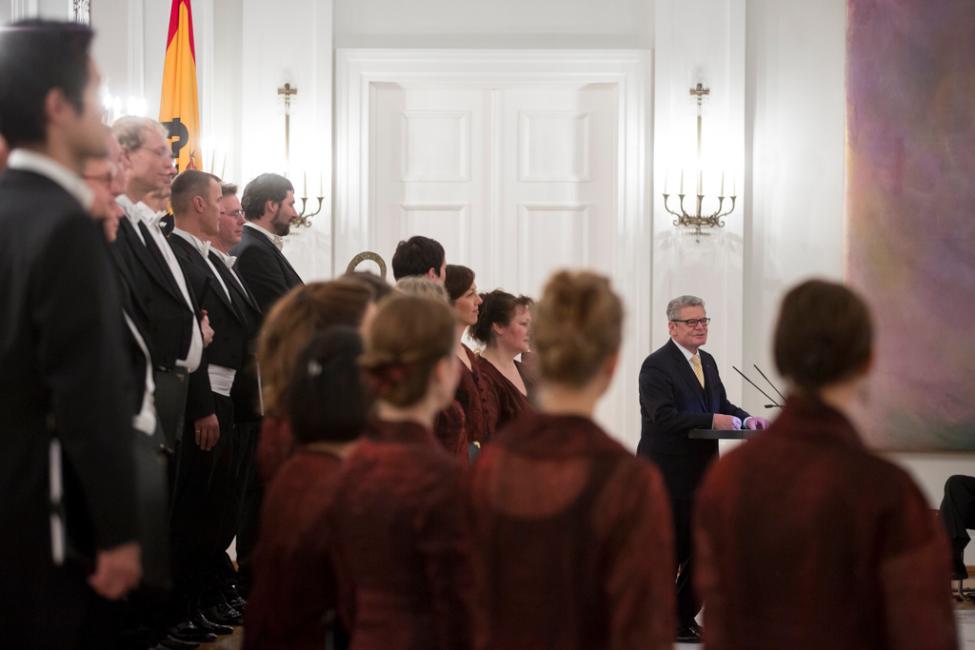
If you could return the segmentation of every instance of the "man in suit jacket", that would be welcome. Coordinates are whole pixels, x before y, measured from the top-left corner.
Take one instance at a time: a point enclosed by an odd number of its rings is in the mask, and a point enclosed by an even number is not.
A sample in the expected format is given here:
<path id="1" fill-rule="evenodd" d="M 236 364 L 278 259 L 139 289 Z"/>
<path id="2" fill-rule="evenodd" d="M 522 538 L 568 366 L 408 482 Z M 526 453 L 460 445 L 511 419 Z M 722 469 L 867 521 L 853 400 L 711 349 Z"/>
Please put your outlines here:
<path id="1" fill-rule="evenodd" d="M 674 522 L 677 569 L 678 642 L 700 642 L 701 631 L 694 619 L 702 606 L 693 591 L 691 521 L 694 495 L 706 469 L 718 453 L 718 441 L 689 439 L 688 435 L 691 429 L 718 429 L 763 428 L 768 425 L 764 419 L 753 417 L 728 400 L 713 357 L 699 348 L 706 344 L 709 320 L 702 299 L 692 296 L 681 296 L 670 301 L 667 310 L 670 341 L 647 357 L 641 368 L 639 384 L 642 425 L 638 453 L 655 462 L 663 474 L 670 496 Z"/>
<path id="2" fill-rule="evenodd" d="M 225 182 L 221 185 L 220 214 L 217 236 L 212 240 L 211 259 L 229 287 L 235 304 L 247 323 L 248 335 L 248 357 L 243 368 L 236 374 L 231 394 L 233 401 L 238 445 L 237 480 L 240 502 L 237 525 L 236 547 L 238 570 L 234 575 L 228 561 L 228 579 L 225 588 L 228 602 L 241 604 L 243 595 L 249 592 L 251 569 L 251 554 L 256 544 L 260 509 L 263 493 L 257 474 L 255 457 L 262 416 L 260 388 L 256 358 L 257 339 L 263 317 L 257 302 L 235 270 L 237 259 L 229 253 L 241 240 L 245 223 L 240 201 L 237 197 L 237 185 Z"/>
<path id="3" fill-rule="evenodd" d="M 186 566 L 191 584 L 183 586 L 200 605 L 207 619 L 224 624 L 242 624 L 242 614 L 227 603 L 223 593 L 225 552 L 236 532 L 238 497 L 235 461 L 237 442 L 232 391 L 237 376 L 249 360 L 249 323 L 234 300 L 233 287 L 218 270 L 224 264 L 211 258 L 212 241 L 219 233 L 221 186 L 216 176 L 195 170 L 185 170 L 174 179 L 171 199 L 175 223 L 170 243 L 202 309 L 208 314 L 215 333 L 206 353 L 212 405 L 220 423 L 221 433 L 219 442 L 213 450 L 205 452 L 194 446 L 184 446 L 180 457 L 181 473 L 174 504 L 173 535 L 192 556 Z"/>
<path id="4" fill-rule="evenodd" d="M 291 222 L 297 218 L 293 186 L 287 178 L 274 173 L 266 173 L 258 176 L 245 186 L 241 203 L 246 221 L 240 243 L 230 251 L 237 259 L 235 268 L 256 300 L 263 313 L 267 314 L 274 303 L 292 288 L 302 284 L 301 279 L 281 251 L 283 237 L 289 233 Z"/>
<path id="5" fill-rule="evenodd" d="M 0 549 L 4 562 L 0 584 L 0 646 L 24 648 L 61 648 L 79 645 L 83 620 L 96 594 L 117 599 L 137 584 L 140 574 L 135 508 L 131 424 L 122 398 L 125 367 L 121 354 L 121 311 L 105 243 L 87 211 L 93 196 L 80 176 L 85 157 L 104 153 L 105 142 L 98 96 L 100 77 L 88 50 L 94 34 L 86 26 L 28 20 L 0 30 L 0 133 L 12 149 L 7 170 L 0 177 L 0 373 Z M 83 504 L 62 517 L 52 516 L 52 504 L 63 481 L 64 498 Z M 61 524 L 89 534 L 64 540 Z M 72 548 L 86 554 L 73 563 Z"/>
<path id="6" fill-rule="evenodd" d="M 160 230 L 158 215 L 143 202 L 148 194 L 170 184 L 173 160 L 165 129 L 155 120 L 137 117 L 122 117 L 112 126 L 123 150 L 123 159 L 127 174 L 126 192 L 117 199 L 125 211 L 125 219 L 121 219 L 116 247 L 134 279 L 134 290 L 150 314 L 150 348 L 156 367 L 156 379 L 161 391 L 173 385 L 172 376 L 176 375 L 186 392 L 184 409 L 163 420 L 169 441 L 180 439 L 183 423 L 204 448 L 213 448 L 219 437 L 219 424 L 213 411 L 208 378 L 203 362 L 204 332 L 199 321 L 207 325 L 169 243 Z M 175 396 L 176 401 L 182 402 L 182 396 Z"/>

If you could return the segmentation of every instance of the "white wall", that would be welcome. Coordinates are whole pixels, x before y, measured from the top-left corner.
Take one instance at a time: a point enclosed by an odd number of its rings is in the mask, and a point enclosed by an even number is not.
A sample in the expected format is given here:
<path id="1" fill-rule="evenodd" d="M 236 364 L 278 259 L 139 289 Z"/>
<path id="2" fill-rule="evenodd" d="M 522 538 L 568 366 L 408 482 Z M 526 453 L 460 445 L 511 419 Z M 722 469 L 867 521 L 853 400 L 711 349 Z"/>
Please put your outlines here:
<path id="1" fill-rule="evenodd" d="M 615 0 L 608 2 L 592 0 L 411 0 L 335 0 L 335 47 L 432 48 L 635 48 L 650 49 L 653 37 L 653 0 Z"/>

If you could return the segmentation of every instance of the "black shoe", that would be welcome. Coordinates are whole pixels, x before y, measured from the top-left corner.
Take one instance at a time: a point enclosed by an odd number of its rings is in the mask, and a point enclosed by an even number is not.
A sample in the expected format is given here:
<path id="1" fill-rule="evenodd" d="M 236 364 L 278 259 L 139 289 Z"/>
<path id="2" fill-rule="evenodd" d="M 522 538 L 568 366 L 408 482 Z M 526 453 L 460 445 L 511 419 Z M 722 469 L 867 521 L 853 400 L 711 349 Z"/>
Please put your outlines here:
<path id="1" fill-rule="evenodd" d="M 201 611 L 198 611 L 193 614 L 191 621 L 200 628 L 216 635 L 231 635 L 234 629 L 230 626 L 214 622 L 205 616 Z"/>
<path id="2" fill-rule="evenodd" d="M 185 641 L 177 638 L 171 635 L 169 635 L 158 642 L 158 644 L 151 650 L 187 650 L 198 647 L 199 644 L 191 641 Z"/>
<path id="3" fill-rule="evenodd" d="M 221 602 L 209 607 L 201 607 L 201 611 L 208 621 L 218 624 L 228 626 L 238 626 L 243 624 L 243 615 L 237 610 L 224 602 Z"/>
<path id="4" fill-rule="evenodd" d="M 681 643 L 702 643 L 703 631 L 695 622 L 694 624 L 681 626 L 678 630 L 676 638 L 676 642 Z"/>
<path id="5" fill-rule="evenodd" d="M 242 614 L 245 613 L 246 601 L 241 595 L 236 586 L 232 584 L 227 584 L 222 593 L 222 594 L 228 605 L 230 606 Z"/>
<path id="6" fill-rule="evenodd" d="M 187 641 L 198 644 L 215 641 L 218 638 L 216 634 L 210 632 L 199 627 L 192 620 L 184 620 L 171 628 L 167 631 L 167 635 L 181 641 Z"/>

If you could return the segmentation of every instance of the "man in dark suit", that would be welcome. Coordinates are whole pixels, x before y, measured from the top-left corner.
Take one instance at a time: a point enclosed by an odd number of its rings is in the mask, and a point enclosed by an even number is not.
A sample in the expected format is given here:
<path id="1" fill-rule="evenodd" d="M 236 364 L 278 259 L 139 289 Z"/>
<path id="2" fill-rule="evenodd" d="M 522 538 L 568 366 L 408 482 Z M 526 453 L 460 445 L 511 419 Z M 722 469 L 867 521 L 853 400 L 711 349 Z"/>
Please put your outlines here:
<path id="1" fill-rule="evenodd" d="M 295 286 L 301 285 L 302 281 L 281 251 L 284 236 L 289 233 L 292 221 L 297 218 L 293 186 L 287 178 L 274 173 L 264 173 L 252 180 L 244 189 L 241 203 L 246 221 L 240 243 L 230 251 L 237 259 L 235 268 L 247 287 L 256 299 L 261 310 L 266 315 L 277 300 Z"/>
<path id="2" fill-rule="evenodd" d="M 694 619 L 702 607 L 693 590 L 691 523 L 694 496 L 705 470 L 718 454 L 718 440 L 700 440 L 687 438 L 691 429 L 718 429 L 763 428 L 768 425 L 764 419 L 753 417 L 728 400 L 713 357 L 700 349 L 707 341 L 709 319 L 706 315 L 703 301 L 699 298 L 685 295 L 670 301 L 667 310 L 670 341 L 647 357 L 642 366 L 639 381 L 642 427 L 638 453 L 656 463 L 663 475 L 669 492 L 674 520 L 677 578 L 678 642 L 700 642 L 702 631 Z"/>
<path id="3" fill-rule="evenodd" d="M 235 462 L 237 442 L 232 391 L 236 378 L 248 361 L 249 323 L 234 300 L 233 287 L 220 272 L 221 262 L 211 259 L 211 242 L 219 233 L 221 186 L 216 176 L 195 170 L 186 170 L 174 179 L 171 198 L 175 224 L 170 243 L 201 307 L 207 312 L 215 333 L 212 343 L 207 347 L 206 356 L 213 410 L 217 415 L 221 431 L 218 445 L 208 452 L 185 444 L 180 458 L 181 474 L 175 497 L 174 536 L 185 551 L 192 553 L 185 565 L 192 597 L 199 602 L 205 616 L 215 622 L 234 625 L 242 624 L 242 614 L 228 603 L 223 593 L 224 552 L 236 534 L 238 497 Z"/>
<path id="4" fill-rule="evenodd" d="M 249 592 L 251 572 L 251 554 L 256 543 L 260 509 L 263 493 L 258 479 L 255 458 L 262 417 L 260 388 L 256 358 L 257 339 L 263 316 L 257 302 L 235 270 L 237 259 L 229 253 L 241 240 L 245 222 L 236 184 L 222 183 L 218 235 L 212 240 L 211 259 L 229 287 L 235 305 L 247 323 L 248 337 L 248 356 L 243 368 L 236 374 L 231 394 L 233 401 L 238 447 L 238 459 L 236 472 L 240 505 L 238 513 L 236 547 L 238 571 L 234 572 L 228 561 L 225 567 L 226 582 L 225 591 L 228 602 L 242 604 L 242 596 Z"/>
<path id="5" fill-rule="evenodd" d="M 0 646 L 15 648 L 62 648 L 79 646 L 88 609 L 96 593 L 109 599 L 118 599 L 138 583 L 140 567 L 134 487 L 131 425 L 122 394 L 126 370 L 121 351 L 121 311 L 105 243 L 87 211 L 93 196 L 80 176 L 86 156 L 104 154 L 105 142 L 98 96 L 99 74 L 88 52 L 93 35 L 86 26 L 28 20 L 0 30 L 0 133 L 12 149 L 7 169 L 0 178 L 0 375 L 0 553 L 4 560 L 0 588 Z M 63 489 L 66 512 L 58 515 Z"/>
<path id="6" fill-rule="evenodd" d="M 157 412 L 168 443 L 174 453 L 172 521 L 179 520 L 187 501 L 178 499 L 181 447 L 194 446 L 204 451 L 212 450 L 219 442 L 220 426 L 214 407 L 204 349 L 213 333 L 170 243 L 160 230 L 159 215 L 143 202 L 150 193 L 168 189 L 172 178 L 173 156 L 164 126 L 153 120 L 140 117 L 122 117 L 114 123 L 113 130 L 123 150 L 122 158 L 127 177 L 125 193 L 117 199 L 126 214 L 121 220 L 115 248 L 128 272 L 136 300 L 145 307 L 149 317 L 149 348 L 155 365 L 154 376 Z M 196 642 L 212 641 L 223 628 L 211 624 L 192 602 L 175 599 L 169 617 L 172 624 L 171 634 L 185 641 Z M 172 531 L 174 580 L 179 569 L 175 526 Z"/>

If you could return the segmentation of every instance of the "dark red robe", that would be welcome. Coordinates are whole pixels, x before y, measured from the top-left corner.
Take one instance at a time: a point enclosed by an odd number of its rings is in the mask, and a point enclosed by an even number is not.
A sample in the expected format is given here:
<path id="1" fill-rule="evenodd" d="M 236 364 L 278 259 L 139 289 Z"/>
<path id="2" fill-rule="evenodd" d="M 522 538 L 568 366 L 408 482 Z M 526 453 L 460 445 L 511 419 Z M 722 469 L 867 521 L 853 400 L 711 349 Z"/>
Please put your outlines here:
<path id="1" fill-rule="evenodd" d="M 262 513 L 260 537 L 253 556 L 253 584 L 246 608 L 244 649 L 319 650 L 323 647 L 326 632 L 325 613 L 337 608 L 337 590 L 330 552 L 332 531 L 326 518 L 333 502 L 342 462 L 338 457 L 326 452 L 300 447 L 280 467 L 266 492 Z"/>
<path id="2" fill-rule="evenodd" d="M 473 468 L 471 492 L 479 581 L 479 602 L 485 613 L 486 648 L 584 650 L 615 649 L 672 650 L 674 641 L 673 536 L 667 494 L 659 472 L 652 464 L 631 454 L 586 417 L 525 414 L 483 448 Z"/>
<path id="3" fill-rule="evenodd" d="M 478 357 L 478 369 L 485 387 L 484 404 L 486 423 L 485 437 L 481 442 L 490 441 L 494 434 L 501 431 L 507 424 L 532 407 L 528 397 L 524 394 L 510 381 L 489 361 L 482 357 Z M 530 378 L 520 363 L 516 361 L 515 365 L 531 397 L 533 385 Z"/>
<path id="4" fill-rule="evenodd" d="M 269 484 L 281 466 L 291 455 L 295 448 L 295 441 L 291 430 L 289 421 L 271 416 L 265 416 L 262 421 L 256 452 L 259 473 L 263 485 Z"/>
<path id="5" fill-rule="evenodd" d="M 438 414 L 435 420 L 433 432 L 435 436 L 449 453 L 465 465 L 469 463 L 468 448 L 468 435 L 466 429 L 466 420 L 465 413 L 459 402 L 455 398 L 449 406 Z"/>
<path id="6" fill-rule="evenodd" d="M 468 441 L 482 443 L 489 438 L 492 431 L 488 429 L 487 416 L 485 409 L 486 398 L 485 394 L 486 388 L 479 366 L 479 359 L 465 344 L 463 348 L 471 365 L 471 370 L 462 365 L 460 378 L 455 397 L 456 401 L 460 404 L 465 416 L 465 428 Z"/>
<path id="7" fill-rule="evenodd" d="M 704 602 L 705 645 L 716 650 L 738 648 L 808 650 L 901 649 L 950 650 L 956 648 L 956 634 L 949 587 L 950 568 L 946 541 L 934 515 L 908 473 L 866 450 L 851 423 L 839 412 L 823 404 L 792 397 L 773 425 L 724 457 L 710 469 L 699 492 L 695 520 L 697 585 Z"/>
<path id="8" fill-rule="evenodd" d="M 478 628 L 473 604 L 472 567 L 465 469 L 445 452 L 429 430 L 415 423 L 396 423 L 375 421 L 345 463 L 334 508 L 333 526 L 339 533 L 333 550 L 341 587 L 342 613 L 352 634 L 352 650 L 463 650 L 473 647 Z"/>

